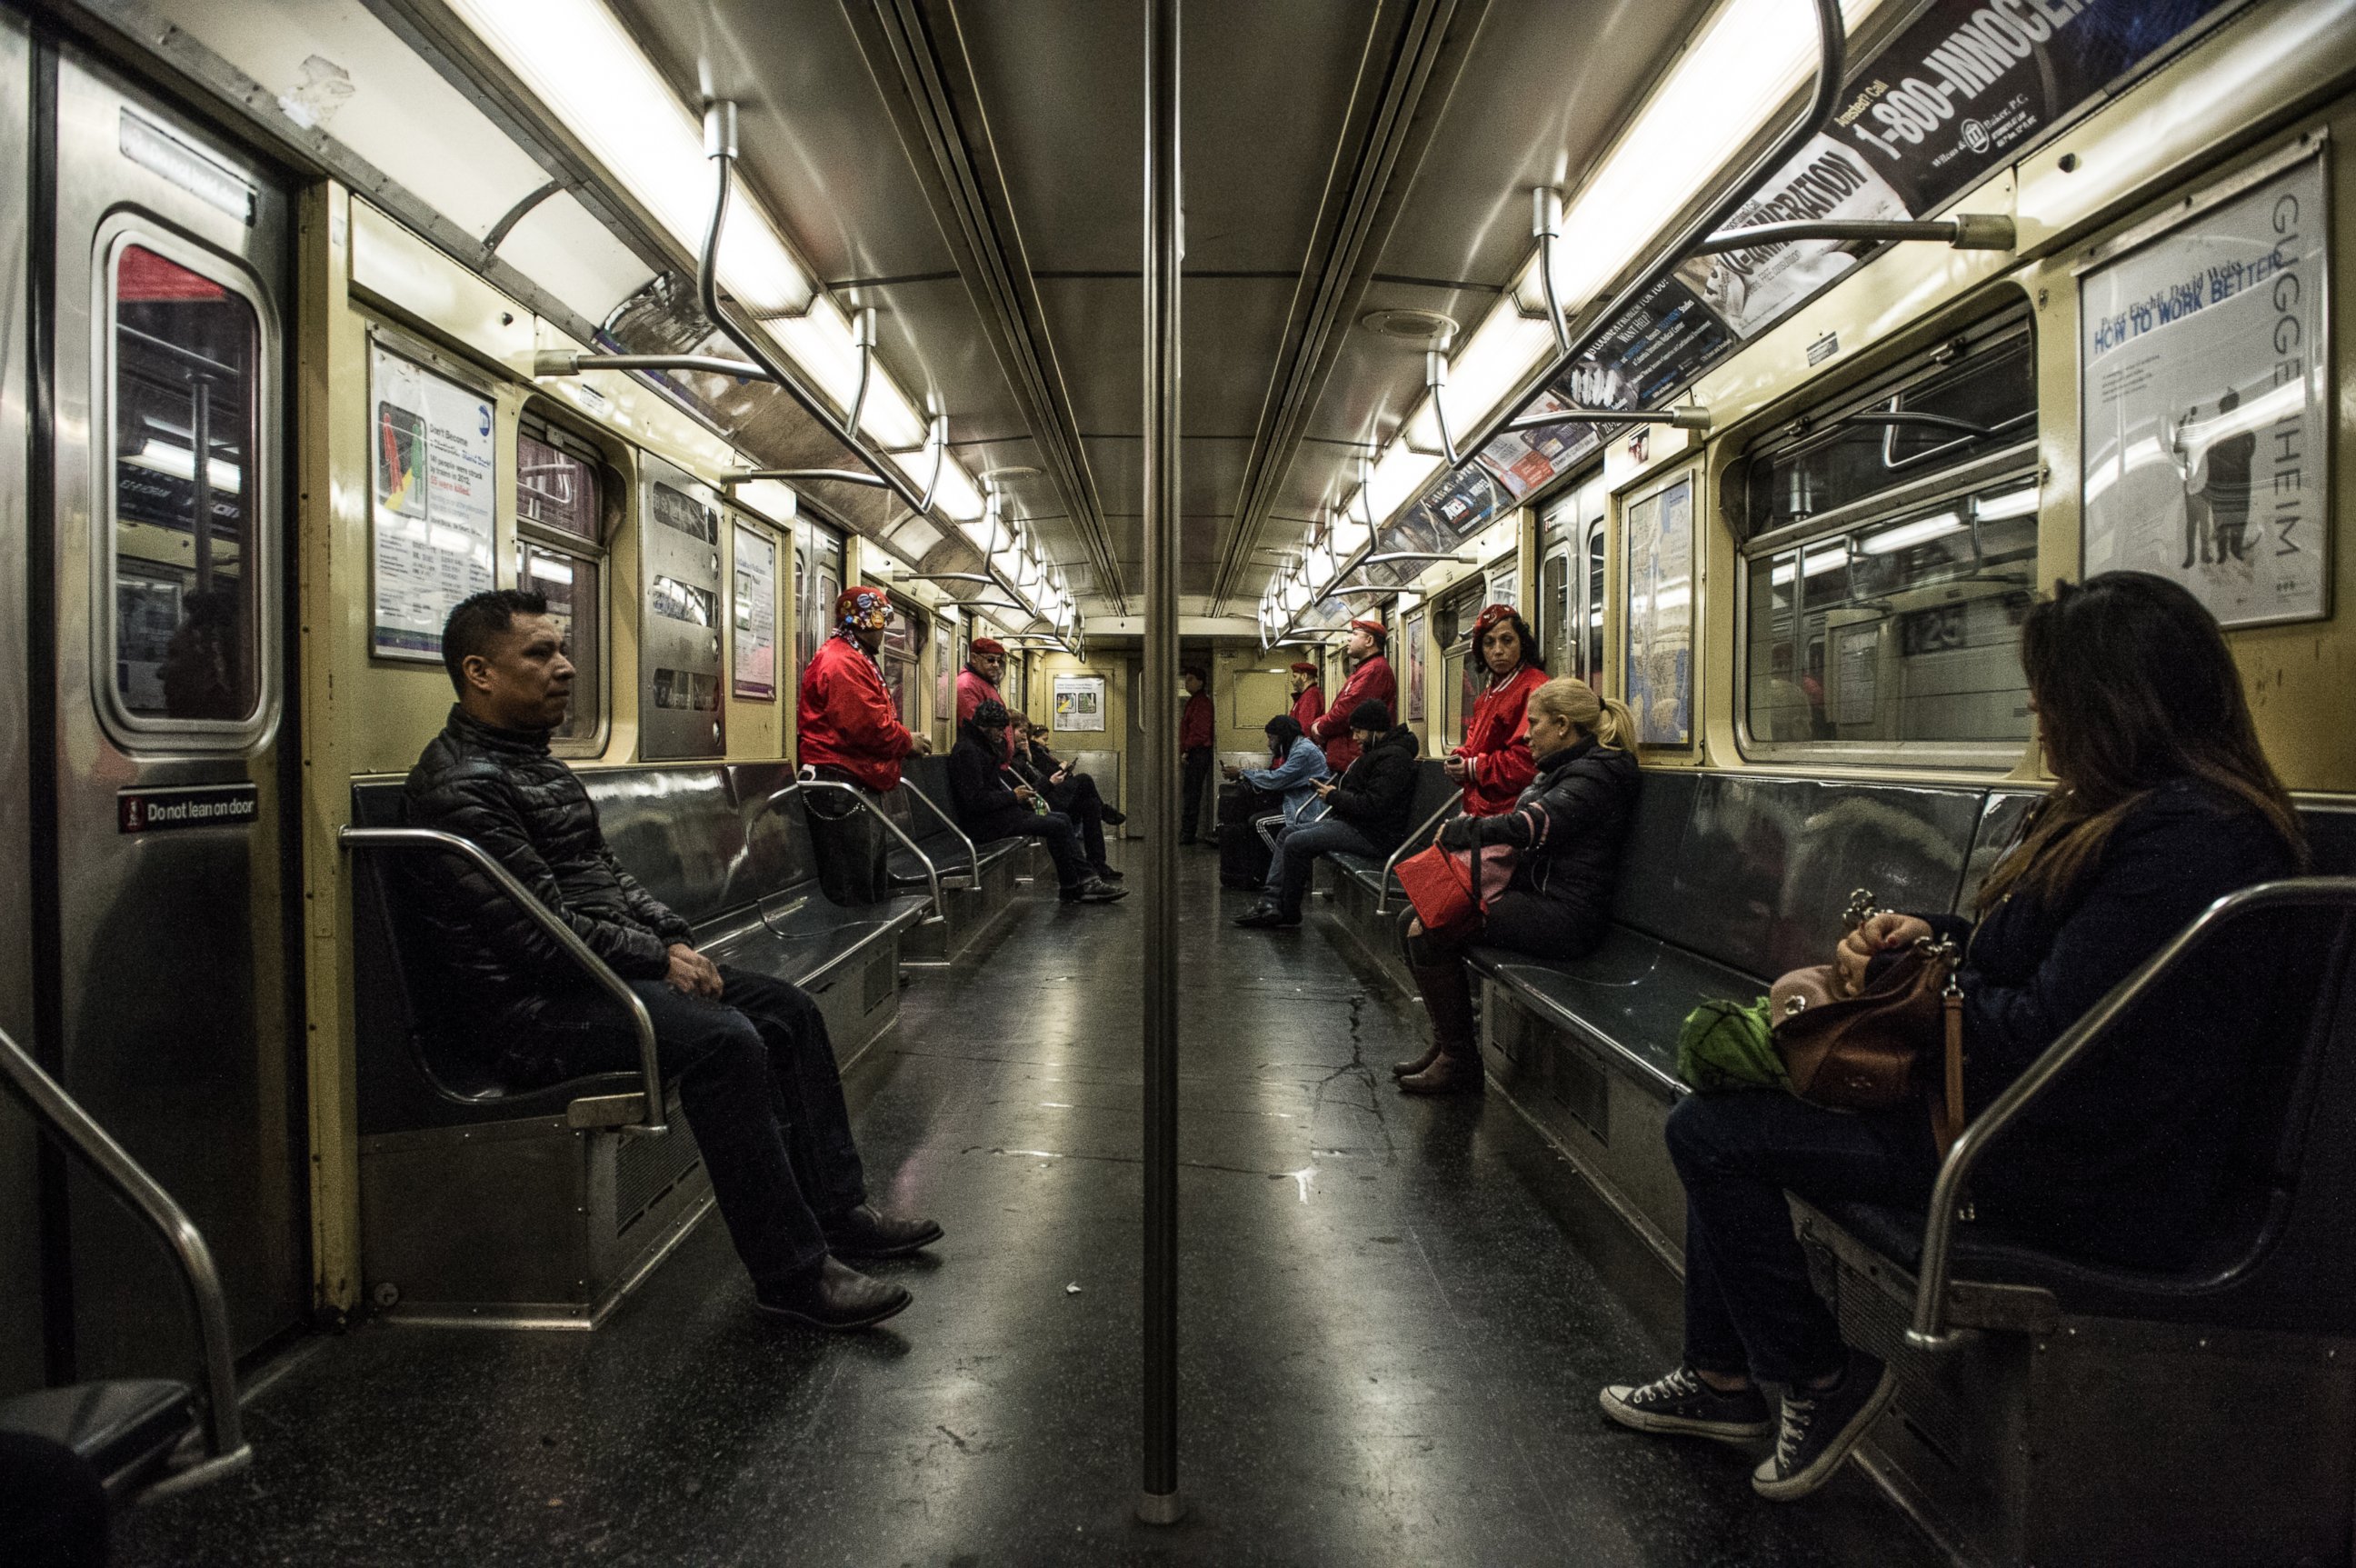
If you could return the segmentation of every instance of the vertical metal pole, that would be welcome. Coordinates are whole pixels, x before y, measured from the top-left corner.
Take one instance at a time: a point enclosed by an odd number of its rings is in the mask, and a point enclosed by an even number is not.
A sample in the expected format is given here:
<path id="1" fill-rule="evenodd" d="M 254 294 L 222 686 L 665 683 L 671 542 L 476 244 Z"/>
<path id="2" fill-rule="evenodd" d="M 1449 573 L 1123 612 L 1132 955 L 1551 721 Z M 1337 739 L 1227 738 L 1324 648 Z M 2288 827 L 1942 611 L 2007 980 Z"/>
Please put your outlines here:
<path id="1" fill-rule="evenodd" d="M 1139 1517 L 1149 1523 L 1174 1524 L 1185 1511 L 1177 1484 L 1177 836 L 1180 816 L 1177 736 L 1178 424 L 1180 409 L 1180 263 L 1183 246 L 1179 123 L 1179 0 L 1145 0 L 1146 42 L 1143 425 L 1143 545 L 1145 592 L 1143 649 L 1145 893 L 1145 986 L 1143 999 L 1143 1460 Z"/>
<path id="2" fill-rule="evenodd" d="M 209 477 L 210 424 L 210 381 L 201 375 L 194 379 L 191 396 L 192 499 L 192 541 L 196 594 L 209 594 L 213 585 L 211 490 Z"/>

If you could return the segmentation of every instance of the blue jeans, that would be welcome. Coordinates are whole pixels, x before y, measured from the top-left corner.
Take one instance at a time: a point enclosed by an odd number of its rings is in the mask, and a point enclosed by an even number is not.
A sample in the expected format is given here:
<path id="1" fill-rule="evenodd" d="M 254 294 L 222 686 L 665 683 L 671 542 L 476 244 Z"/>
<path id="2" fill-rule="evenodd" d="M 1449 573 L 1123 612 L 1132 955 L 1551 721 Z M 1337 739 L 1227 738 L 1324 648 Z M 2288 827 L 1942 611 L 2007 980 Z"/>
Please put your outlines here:
<path id="1" fill-rule="evenodd" d="M 1380 861 L 1388 852 L 1378 848 L 1355 826 L 1330 815 L 1312 823 L 1288 830 L 1278 836 L 1266 884 L 1276 894 L 1279 908 L 1287 918 L 1299 919 L 1317 856 L 1337 852 L 1355 854 Z"/>
<path id="2" fill-rule="evenodd" d="M 1871 1114 L 1846 1114 L 1808 1104 L 1781 1091 L 1762 1090 L 1688 1095 L 1670 1112 L 1665 1137 L 1687 1196 L 1684 1352 L 1687 1364 L 1698 1370 L 1789 1385 L 1838 1371 L 1847 1357 L 1833 1314 L 1814 1289 L 1783 1194 L 1787 1189 L 1819 1201 L 1851 1199 L 1918 1208 L 1926 1204 L 1937 1167 L 1927 1116 L 1920 1106 Z"/>
<path id="3" fill-rule="evenodd" d="M 840 1219 L 866 1199 L 862 1172 L 824 1020 L 811 999 L 796 985 L 724 966 L 722 1001 L 689 996 L 662 981 L 630 982 L 653 1020 L 662 1072 L 677 1080 L 682 1105 L 712 1182 L 715 1198 L 739 1254 L 757 1287 L 782 1283 L 818 1268 L 827 1253 L 822 1224 Z M 515 1054 L 534 1060 L 525 1076 L 545 1082 L 602 1071 L 636 1071 L 637 1038 L 604 993 L 570 993 L 551 1001 L 529 1038 Z"/>

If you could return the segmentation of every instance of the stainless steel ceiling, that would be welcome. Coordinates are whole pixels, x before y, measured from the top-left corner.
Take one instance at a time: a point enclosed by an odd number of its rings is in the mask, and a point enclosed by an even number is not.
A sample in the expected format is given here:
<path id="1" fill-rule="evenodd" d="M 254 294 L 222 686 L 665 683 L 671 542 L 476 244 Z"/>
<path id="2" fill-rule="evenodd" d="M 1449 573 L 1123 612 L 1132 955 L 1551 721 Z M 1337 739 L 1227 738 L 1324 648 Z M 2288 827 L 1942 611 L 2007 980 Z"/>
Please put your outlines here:
<path id="1" fill-rule="evenodd" d="M 1422 390 L 1419 348 L 1357 327 L 1366 310 L 1412 306 L 1473 321 L 1528 257 L 1528 189 L 1542 182 L 1571 186 L 1708 6 L 1708 0 L 1190 0 L 1184 8 L 1183 130 L 1187 223 L 1183 314 L 1181 590 L 1193 612 L 1215 596 L 1247 607 L 1314 508 L 1350 487 L 1360 450 L 1387 436 Z M 740 102 L 744 173 L 829 285 L 882 311 L 884 359 L 905 386 L 937 394 L 969 467 L 1023 470 L 1004 484 L 1090 608 L 1102 613 L 1141 586 L 1141 4 L 1099 0 L 617 0 L 627 23 L 682 89 Z"/>

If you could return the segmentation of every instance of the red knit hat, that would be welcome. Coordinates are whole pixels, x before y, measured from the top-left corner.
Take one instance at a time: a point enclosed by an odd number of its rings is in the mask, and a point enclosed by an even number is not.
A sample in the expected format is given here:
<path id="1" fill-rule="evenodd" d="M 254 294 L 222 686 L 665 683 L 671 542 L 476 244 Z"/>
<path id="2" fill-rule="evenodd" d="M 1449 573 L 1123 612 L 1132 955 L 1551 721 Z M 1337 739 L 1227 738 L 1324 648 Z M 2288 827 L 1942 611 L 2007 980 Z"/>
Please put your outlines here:
<path id="1" fill-rule="evenodd" d="M 1002 656 L 1005 651 L 1003 645 L 995 639 L 986 638 L 975 638 L 970 644 L 970 653 L 981 655 Z"/>

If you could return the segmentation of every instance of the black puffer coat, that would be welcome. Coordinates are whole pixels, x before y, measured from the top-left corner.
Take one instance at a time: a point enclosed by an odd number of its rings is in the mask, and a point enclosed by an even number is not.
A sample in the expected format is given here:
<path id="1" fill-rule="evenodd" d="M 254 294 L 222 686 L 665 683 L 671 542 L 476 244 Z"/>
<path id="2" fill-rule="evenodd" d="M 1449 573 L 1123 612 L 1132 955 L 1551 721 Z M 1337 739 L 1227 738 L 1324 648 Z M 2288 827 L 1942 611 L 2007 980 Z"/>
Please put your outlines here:
<path id="1" fill-rule="evenodd" d="M 693 940 L 689 924 L 638 886 L 606 847 L 592 801 L 573 769 L 549 753 L 547 732 L 505 731 L 483 725 L 454 706 L 444 730 L 428 745 L 405 782 L 409 824 L 450 832 L 478 843 L 567 922 L 587 945 L 625 979 L 659 980 L 669 972 L 668 946 Z M 517 1026 L 530 1025 L 548 995 L 591 983 L 558 943 L 478 869 L 453 856 L 421 856 L 407 865 L 412 905 L 452 983 L 444 1015 Z"/>
<path id="2" fill-rule="evenodd" d="M 1476 844 L 1507 844 L 1519 851 L 1509 889 L 1546 897 L 1563 913 L 1571 950 L 1582 950 L 1600 940 L 1608 920 L 1623 841 L 1639 790 L 1642 774 L 1631 751 L 1603 746 L 1590 736 L 1537 762 L 1537 775 L 1503 816 L 1457 816 L 1442 826 L 1439 842 L 1447 848 L 1468 849 Z"/>
<path id="3" fill-rule="evenodd" d="M 2115 1037 L 2053 1083 L 1993 1145 L 1972 1178 L 1980 1213 L 2050 1246 L 2130 1265 L 2178 1267 L 2196 1247 L 2228 1173 L 2263 1058 L 2283 1048 L 2270 1008 L 2314 994 L 2315 975 L 2291 972 L 2263 922 L 2244 923 L 2188 954 L 2176 974 L 2120 1022 Z M 1976 1115 L 2065 1030 L 2211 902 L 2241 886 L 2297 873 L 2297 853 L 2242 800 L 2187 778 L 2158 787 L 2115 828 L 2095 863 L 2052 903 L 2027 891 L 2008 895 L 1976 923 L 1934 911 L 1924 916 L 1941 934 L 1968 947 L 1961 967 L 1966 1107 Z"/>
<path id="4" fill-rule="evenodd" d="M 1325 801 L 1332 814 L 1360 831 L 1378 850 L 1386 854 L 1398 847 L 1410 831 L 1419 745 L 1413 730 L 1400 725 L 1381 736 L 1355 759 Z"/>

